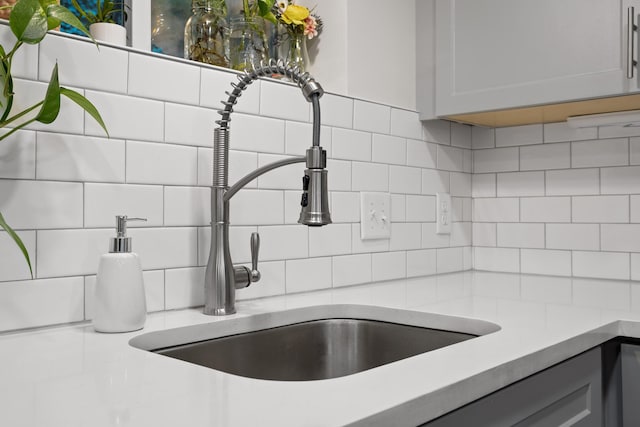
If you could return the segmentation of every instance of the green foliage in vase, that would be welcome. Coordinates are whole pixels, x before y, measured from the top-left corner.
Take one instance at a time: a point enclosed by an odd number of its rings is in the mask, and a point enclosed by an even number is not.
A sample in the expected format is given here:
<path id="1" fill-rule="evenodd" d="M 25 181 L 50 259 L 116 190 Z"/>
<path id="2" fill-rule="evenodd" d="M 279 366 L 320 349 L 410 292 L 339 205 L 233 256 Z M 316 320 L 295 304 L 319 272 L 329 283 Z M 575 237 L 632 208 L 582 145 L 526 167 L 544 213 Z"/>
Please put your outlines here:
<path id="1" fill-rule="evenodd" d="M 111 0 L 96 0 L 96 9 L 95 13 L 86 11 L 83 10 L 76 0 L 72 0 L 72 4 L 79 13 L 90 25 L 96 23 L 116 23 L 114 17 L 116 15 L 125 11 L 122 9 L 116 9 L 115 3 Z"/>
<path id="2" fill-rule="evenodd" d="M 48 86 L 43 100 L 19 112 L 14 112 L 12 108 L 14 96 L 11 70 L 14 56 L 21 46 L 25 44 L 35 45 L 41 42 L 49 30 L 56 28 L 63 22 L 79 30 L 90 37 L 87 30 L 77 17 L 66 8 L 60 5 L 54 0 L 19 0 L 12 6 L 7 6 L 2 8 L 12 8 L 9 20 L 9 26 L 16 40 L 13 46 L 8 50 L 0 44 L 0 129 L 10 128 L 4 133 L 0 134 L 0 143 L 15 132 L 34 122 L 49 124 L 57 119 L 60 109 L 62 95 L 66 97 L 77 104 L 96 120 L 108 135 L 106 127 L 96 107 L 82 95 L 59 85 L 58 70 L 57 63 L 53 68 Z M 4 230 L 16 244 L 22 252 L 28 265 L 32 278 L 33 273 L 28 253 L 22 241 L 0 213 L 0 229 Z"/>
<path id="3" fill-rule="evenodd" d="M 275 0 L 257 0 L 252 3 L 249 2 L 249 0 L 243 0 L 243 13 L 246 18 L 250 18 L 258 16 L 275 24 L 277 23 L 276 17 L 273 13 L 272 10 L 275 4 Z"/>

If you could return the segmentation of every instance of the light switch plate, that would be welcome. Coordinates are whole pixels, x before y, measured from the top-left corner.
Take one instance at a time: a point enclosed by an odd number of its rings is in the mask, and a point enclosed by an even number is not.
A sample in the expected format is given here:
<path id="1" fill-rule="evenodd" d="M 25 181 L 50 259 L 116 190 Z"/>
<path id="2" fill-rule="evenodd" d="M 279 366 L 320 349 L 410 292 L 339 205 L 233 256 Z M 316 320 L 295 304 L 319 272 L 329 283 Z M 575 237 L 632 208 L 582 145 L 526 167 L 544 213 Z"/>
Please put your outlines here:
<path id="1" fill-rule="evenodd" d="M 451 234 L 451 229 L 452 213 L 451 215 L 452 206 L 451 197 L 449 193 L 436 193 L 437 218 L 436 229 L 436 234 Z"/>
<path id="2" fill-rule="evenodd" d="M 378 239 L 390 239 L 391 214 L 391 201 L 390 194 L 386 193 L 362 192 L 361 195 L 361 240 Z"/>

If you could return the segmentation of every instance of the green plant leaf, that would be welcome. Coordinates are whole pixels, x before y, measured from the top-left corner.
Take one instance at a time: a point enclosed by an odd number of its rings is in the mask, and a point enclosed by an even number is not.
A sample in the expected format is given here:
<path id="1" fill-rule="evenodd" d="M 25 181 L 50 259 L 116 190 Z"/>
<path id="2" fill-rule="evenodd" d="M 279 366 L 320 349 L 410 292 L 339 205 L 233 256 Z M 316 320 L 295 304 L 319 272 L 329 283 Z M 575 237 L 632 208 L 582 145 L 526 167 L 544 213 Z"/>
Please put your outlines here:
<path id="1" fill-rule="evenodd" d="M 10 226 L 6 222 L 1 212 L 0 213 L 0 227 L 5 230 L 12 239 L 21 250 L 26 261 L 28 265 L 31 276 L 33 279 L 33 271 L 28 252 L 25 246 L 20 238 Z"/>
<path id="2" fill-rule="evenodd" d="M 44 37 L 48 29 L 47 18 L 45 11 L 38 0 L 21 0 L 17 2 L 12 10 L 9 20 L 10 27 L 13 33 L 18 40 L 29 44 L 38 44 Z"/>
<path id="3" fill-rule="evenodd" d="M 64 87 L 60 87 L 60 93 L 68 98 L 73 101 L 86 111 L 103 129 L 108 137 L 109 134 L 105 124 L 100 114 L 95 106 L 86 98 L 80 94 L 72 90 L 68 89 Z"/>
<path id="4" fill-rule="evenodd" d="M 4 122 L 8 116 L 11 110 L 13 99 L 13 81 L 9 69 L 8 61 L 3 59 L 4 60 L 0 60 L 0 83 L 1 87 L 0 96 L 0 109 L 2 109 L 2 113 L 0 116 L 0 122 Z M 4 58 L 6 54 L 3 47 L 0 44 L 0 55 Z"/>
<path id="5" fill-rule="evenodd" d="M 58 21 L 58 26 L 60 22 L 65 23 L 77 29 L 89 37 L 93 39 L 87 29 L 83 24 L 78 17 L 66 8 L 55 3 L 48 6 L 46 10 L 47 17 L 52 17 Z"/>
<path id="6" fill-rule="evenodd" d="M 39 112 L 34 119 L 44 124 L 51 124 L 57 117 L 60 110 L 60 96 L 61 92 L 59 84 L 58 73 L 58 67 L 56 63 L 53 69 L 51 77 L 44 100 L 44 102 Z"/>

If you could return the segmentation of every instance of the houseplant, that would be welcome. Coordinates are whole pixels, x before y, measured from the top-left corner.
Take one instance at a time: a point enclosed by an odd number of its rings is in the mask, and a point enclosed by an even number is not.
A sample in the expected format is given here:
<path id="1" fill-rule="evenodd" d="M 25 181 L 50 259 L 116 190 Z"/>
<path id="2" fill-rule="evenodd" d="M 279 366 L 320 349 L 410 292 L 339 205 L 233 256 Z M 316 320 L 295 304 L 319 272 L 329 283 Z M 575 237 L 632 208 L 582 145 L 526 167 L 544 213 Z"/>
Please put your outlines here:
<path id="1" fill-rule="evenodd" d="M 9 20 L 9 26 L 16 40 L 11 49 L 7 50 L 0 44 L 0 129 L 11 128 L 6 132 L 0 135 L 0 143 L 15 132 L 34 122 L 49 124 L 56 120 L 60 111 L 61 95 L 66 97 L 77 104 L 96 120 L 107 133 L 106 127 L 99 113 L 93 104 L 80 94 L 59 85 L 57 63 L 53 68 L 44 99 L 20 112 L 13 112 L 12 108 L 14 96 L 11 70 L 13 58 L 15 54 L 23 44 L 39 44 L 44 38 L 49 30 L 56 28 L 63 22 L 72 26 L 89 35 L 87 30 L 77 17 L 64 7 L 57 4 L 56 0 L 18 0 L 13 6 L 4 7 L 12 9 Z M 18 246 L 22 252 L 33 276 L 29 255 L 22 241 L 7 223 L 0 211 L 0 228 L 6 231 L 10 237 Z"/>
<path id="2" fill-rule="evenodd" d="M 241 14 L 231 18 L 229 46 L 229 56 L 231 68 L 242 71 L 253 66 L 257 66 L 262 62 L 266 62 L 269 58 L 269 44 L 267 34 L 266 21 L 276 24 L 276 20 L 272 10 L 276 0 L 256 0 L 252 2 L 248 0 L 243 0 L 242 5 Z"/>
<path id="3" fill-rule="evenodd" d="M 117 8 L 113 0 L 96 0 L 95 12 L 86 11 L 79 5 L 77 0 L 72 0 L 72 4 L 78 12 L 89 24 L 89 31 L 94 38 L 98 40 L 122 46 L 126 45 L 126 28 L 115 21 L 116 15 L 125 13 L 122 8 Z"/>
<path id="4" fill-rule="evenodd" d="M 306 39 L 310 40 L 317 36 L 321 33 L 323 26 L 322 19 L 304 6 L 295 4 L 293 0 L 279 1 L 274 9 L 277 21 L 286 31 L 285 37 L 280 41 L 289 47 L 284 55 L 288 65 L 297 67 L 300 71 L 304 71 L 308 63 L 308 56 L 306 44 Z"/>

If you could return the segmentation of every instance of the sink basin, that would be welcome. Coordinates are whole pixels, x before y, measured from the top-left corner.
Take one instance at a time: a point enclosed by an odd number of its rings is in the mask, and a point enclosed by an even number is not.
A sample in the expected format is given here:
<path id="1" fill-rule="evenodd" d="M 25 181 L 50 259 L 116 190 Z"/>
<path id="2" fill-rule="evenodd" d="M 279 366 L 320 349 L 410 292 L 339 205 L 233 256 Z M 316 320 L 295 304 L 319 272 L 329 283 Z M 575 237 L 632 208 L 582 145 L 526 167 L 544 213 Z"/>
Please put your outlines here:
<path id="1" fill-rule="evenodd" d="M 132 339 L 131 345 L 166 356 L 236 375 L 264 380 L 303 381 L 335 378 L 363 371 L 467 340 L 500 329 L 497 325 L 481 321 L 425 313 L 364 306 L 347 305 L 313 307 L 266 314 L 146 334 Z"/>

